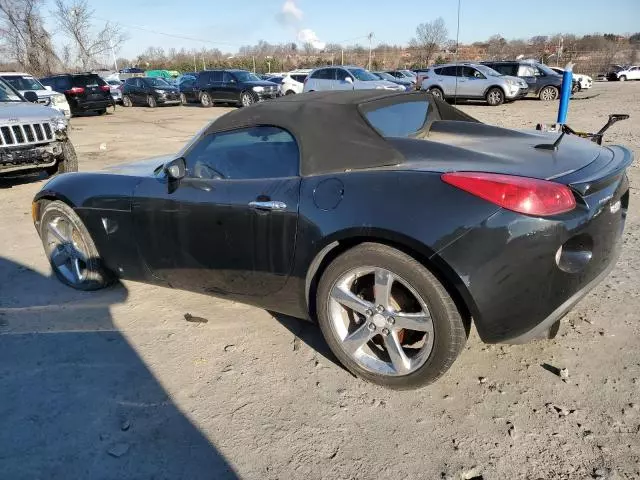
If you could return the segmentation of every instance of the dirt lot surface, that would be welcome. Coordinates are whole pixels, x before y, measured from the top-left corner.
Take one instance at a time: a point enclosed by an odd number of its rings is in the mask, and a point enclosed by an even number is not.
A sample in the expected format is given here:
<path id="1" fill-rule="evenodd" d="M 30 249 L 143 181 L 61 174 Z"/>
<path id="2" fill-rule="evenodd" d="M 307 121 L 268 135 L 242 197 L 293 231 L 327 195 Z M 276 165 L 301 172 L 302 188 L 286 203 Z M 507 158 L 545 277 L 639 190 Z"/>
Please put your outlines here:
<path id="1" fill-rule="evenodd" d="M 1 181 L 2 211 L 0 254 L 0 479 L 317 479 L 405 478 L 410 479 L 569 479 L 640 478 L 640 225 L 638 160 L 630 170 L 632 194 L 622 256 L 614 272 L 564 319 L 556 340 L 519 346 L 485 346 L 473 331 L 465 350 L 447 375 L 433 386 L 417 391 L 393 392 L 357 380 L 333 362 L 316 327 L 295 319 L 275 318 L 263 310 L 203 296 L 129 282 L 97 293 L 77 293 L 54 280 L 30 217 L 30 200 L 43 184 L 43 180 Z M 222 108 L 172 107 L 121 109 L 109 116 L 74 118 L 72 136 L 83 171 L 175 151 L 210 119 L 230 109 Z M 607 141 L 629 145 L 640 159 L 640 82 L 619 84 L 597 83 L 587 95 L 595 98 L 572 101 L 569 124 L 588 131 L 601 127 L 608 113 L 630 113 L 633 119 L 613 126 Z M 554 122 L 557 105 L 527 100 L 503 106 L 465 105 L 462 109 L 484 121 L 514 127 L 533 127 L 538 121 Z M 564 380 L 541 365 L 568 369 Z M 185 313 L 208 319 L 207 323 L 186 322 Z"/>

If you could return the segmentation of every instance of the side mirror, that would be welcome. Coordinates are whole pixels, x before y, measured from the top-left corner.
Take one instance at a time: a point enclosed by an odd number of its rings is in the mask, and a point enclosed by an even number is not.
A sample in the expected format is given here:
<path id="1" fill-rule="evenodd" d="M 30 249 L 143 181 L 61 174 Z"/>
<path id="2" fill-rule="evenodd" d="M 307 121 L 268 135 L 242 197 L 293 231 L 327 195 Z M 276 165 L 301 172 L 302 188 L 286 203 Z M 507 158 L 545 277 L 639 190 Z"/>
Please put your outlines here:
<path id="1" fill-rule="evenodd" d="M 170 180 L 174 181 L 178 181 L 182 179 L 186 176 L 186 163 L 183 157 L 174 160 L 165 165 L 164 169 L 167 176 Z"/>
<path id="2" fill-rule="evenodd" d="M 353 84 L 353 79 L 350 77 L 346 77 L 345 80 L 348 83 Z"/>
<path id="3" fill-rule="evenodd" d="M 50 86 L 44 86 L 45 89 L 49 91 L 53 91 L 52 87 Z"/>
<path id="4" fill-rule="evenodd" d="M 26 91 L 23 95 L 26 100 L 32 103 L 36 103 L 38 102 L 38 98 L 37 94 L 33 91 Z"/>

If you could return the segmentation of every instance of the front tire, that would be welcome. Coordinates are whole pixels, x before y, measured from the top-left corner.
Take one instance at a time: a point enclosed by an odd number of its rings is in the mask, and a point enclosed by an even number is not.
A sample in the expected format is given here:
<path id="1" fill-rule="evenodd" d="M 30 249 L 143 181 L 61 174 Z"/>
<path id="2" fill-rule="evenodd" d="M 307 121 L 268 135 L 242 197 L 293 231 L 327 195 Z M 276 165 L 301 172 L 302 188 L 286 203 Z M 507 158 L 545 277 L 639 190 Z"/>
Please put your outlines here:
<path id="1" fill-rule="evenodd" d="M 149 108 L 156 108 L 157 104 L 156 98 L 151 95 L 148 95 L 147 98 L 147 104 Z"/>
<path id="2" fill-rule="evenodd" d="M 39 233 L 54 273 L 61 282 L 75 289 L 88 291 L 103 288 L 112 282 L 113 278 L 103 267 L 99 254 L 88 231 L 74 210 L 66 204 L 60 201 L 53 201 L 41 204 L 42 212 L 40 218 Z"/>
<path id="3" fill-rule="evenodd" d="M 182 105 L 186 105 L 188 102 L 185 94 L 184 93 L 180 93 L 180 101 Z"/>
<path id="4" fill-rule="evenodd" d="M 122 103 L 123 107 L 132 107 L 133 105 L 133 103 L 131 99 L 128 95 L 124 95 L 122 99 Z"/>
<path id="5" fill-rule="evenodd" d="M 241 107 L 247 107 L 253 104 L 256 100 L 254 96 L 251 92 L 245 91 L 241 93 L 239 103 Z"/>
<path id="6" fill-rule="evenodd" d="M 213 101 L 209 93 L 207 92 L 202 92 L 200 96 L 200 102 L 202 106 L 203 107 L 208 108 L 213 106 Z"/>
<path id="7" fill-rule="evenodd" d="M 389 246 L 373 243 L 364 243 L 347 251 L 338 257 L 327 267 L 320 280 L 317 292 L 317 310 L 320 327 L 331 350 L 347 369 L 360 378 L 394 389 L 410 389 L 427 385 L 435 381 L 448 370 L 464 347 L 468 332 L 456 305 L 444 287 L 430 271 L 412 257 Z"/>
<path id="8" fill-rule="evenodd" d="M 552 101 L 557 100 L 559 96 L 559 91 L 557 87 L 551 86 L 545 86 L 540 90 L 539 95 L 539 99 L 543 101 Z"/>
<path id="9" fill-rule="evenodd" d="M 287 90 L 289 91 L 286 91 L 285 95 L 295 95 L 296 93 L 296 92 L 292 90 Z"/>
<path id="10" fill-rule="evenodd" d="M 48 168 L 46 171 L 49 176 L 65 173 L 74 172 L 78 172 L 78 162 L 77 155 L 73 146 L 69 140 L 65 140 L 62 145 L 62 158 L 53 166 Z"/>
<path id="11" fill-rule="evenodd" d="M 627 80 L 627 77 L 624 75 L 623 75 L 619 77 L 619 81 L 623 82 Z"/>
<path id="12" fill-rule="evenodd" d="M 504 92 L 499 87 L 495 87 L 488 90 L 486 94 L 486 101 L 488 105 L 493 106 L 498 106 L 504 103 L 505 97 Z"/>

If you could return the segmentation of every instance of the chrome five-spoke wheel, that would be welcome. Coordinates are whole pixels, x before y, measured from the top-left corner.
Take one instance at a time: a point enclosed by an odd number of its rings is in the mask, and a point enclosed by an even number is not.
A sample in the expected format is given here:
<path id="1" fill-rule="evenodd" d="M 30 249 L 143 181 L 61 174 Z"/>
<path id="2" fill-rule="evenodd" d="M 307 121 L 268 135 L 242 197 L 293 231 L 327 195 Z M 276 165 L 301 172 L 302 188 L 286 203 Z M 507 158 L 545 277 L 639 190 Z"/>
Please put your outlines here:
<path id="1" fill-rule="evenodd" d="M 72 285 L 79 285 L 87 279 L 87 271 L 88 261 L 86 252 L 87 248 L 82 239 L 80 234 L 69 221 L 69 220 L 61 216 L 54 216 L 45 224 L 43 242 L 48 255 L 54 268 Z"/>
<path id="2" fill-rule="evenodd" d="M 433 323 L 425 300 L 403 279 L 387 269 L 378 267 L 361 267 L 350 270 L 338 279 L 331 291 L 329 311 L 333 330 L 345 349 L 365 370 L 384 375 L 406 375 L 416 370 L 424 364 L 432 350 L 434 337 Z"/>

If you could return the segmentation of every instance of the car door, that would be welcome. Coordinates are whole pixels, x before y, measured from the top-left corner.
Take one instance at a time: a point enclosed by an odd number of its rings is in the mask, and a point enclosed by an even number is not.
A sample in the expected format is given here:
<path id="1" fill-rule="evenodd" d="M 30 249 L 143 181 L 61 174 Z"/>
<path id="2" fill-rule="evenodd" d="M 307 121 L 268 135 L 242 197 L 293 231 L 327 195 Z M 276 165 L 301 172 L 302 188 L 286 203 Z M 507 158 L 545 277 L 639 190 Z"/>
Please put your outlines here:
<path id="1" fill-rule="evenodd" d="M 239 101 L 240 95 L 240 85 L 238 80 L 231 72 L 223 71 L 225 72 L 220 72 L 222 76 L 221 81 L 220 95 L 221 99 L 232 101 Z"/>
<path id="2" fill-rule="evenodd" d="M 536 76 L 537 69 L 530 65 L 519 65 L 517 73 L 517 76 L 521 78 L 527 82 L 529 89 L 529 93 L 537 94 L 540 88 L 539 76 Z M 502 71 L 499 72 L 503 74 L 507 75 L 509 74 Z"/>
<path id="3" fill-rule="evenodd" d="M 133 103 L 138 105 L 145 102 L 146 98 L 143 91 L 144 89 L 143 81 L 139 78 L 133 78 L 130 91 L 130 97 Z"/>
<path id="4" fill-rule="evenodd" d="M 490 86 L 486 76 L 476 69 L 469 66 L 464 66 L 462 69 L 462 74 L 461 76 L 464 81 L 459 82 L 459 95 L 468 98 L 481 98 L 484 94 L 485 89 Z"/>
<path id="5" fill-rule="evenodd" d="M 640 80 L 640 67 L 634 66 L 629 69 L 629 79 L 638 80 Z"/>
<path id="6" fill-rule="evenodd" d="M 452 66 L 448 66 L 440 68 L 440 74 L 441 80 L 439 83 L 439 85 L 442 89 L 446 97 L 453 97 L 456 93 L 456 67 Z"/>
<path id="7" fill-rule="evenodd" d="M 262 296 L 277 292 L 283 287 L 291 270 L 296 238 L 300 179 L 299 174 L 299 151 L 295 139 L 286 131 L 275 127 L 257 126 L 203 136 L 185 155 L 188 174 L 173 187 L 162 173 L 142 180 L 135 190 L 133 209 L 136 241 L 141 255 L 153 275 L 175 287 L 205 293 L 232 294 L 238 296 Z"/>
<path id="8" fill-rule="evenodd" d="M 333 68 L 334 80 L 332 83 L 332 90 L 354 90 L 356 80 L 346 69 L 342 68 Z"/>

